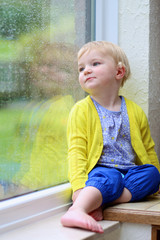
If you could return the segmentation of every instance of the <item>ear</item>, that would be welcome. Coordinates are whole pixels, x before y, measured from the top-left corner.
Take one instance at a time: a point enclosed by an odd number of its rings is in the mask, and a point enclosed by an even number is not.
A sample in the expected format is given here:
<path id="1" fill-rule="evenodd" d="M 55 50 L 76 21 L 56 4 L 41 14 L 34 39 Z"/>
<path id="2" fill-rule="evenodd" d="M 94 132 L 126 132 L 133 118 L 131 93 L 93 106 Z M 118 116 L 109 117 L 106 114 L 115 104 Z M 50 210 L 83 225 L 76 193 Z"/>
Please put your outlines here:
<path id="1" fill-rule="evenodd" d="M 126 71 L 125 68 L 122 64 L 118 64 L 117 69 L 116 79 L 119 80 L 123 79 L 124 76 Z"/>

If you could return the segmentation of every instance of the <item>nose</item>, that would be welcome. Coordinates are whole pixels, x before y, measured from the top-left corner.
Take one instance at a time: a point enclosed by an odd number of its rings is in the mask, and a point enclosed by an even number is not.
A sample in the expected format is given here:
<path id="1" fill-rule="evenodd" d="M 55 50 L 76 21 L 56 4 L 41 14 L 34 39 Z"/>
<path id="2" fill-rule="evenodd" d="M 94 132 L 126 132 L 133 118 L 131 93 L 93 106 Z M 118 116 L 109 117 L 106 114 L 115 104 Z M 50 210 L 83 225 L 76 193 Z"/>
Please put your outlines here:
<path id="1" fill-rule="evenodd" d="M 92 70 L 90 66 L 86 66 L 84 70 L 84 74 L 87 75 L 85 74 L 89 74 L 93 71 Z"/>

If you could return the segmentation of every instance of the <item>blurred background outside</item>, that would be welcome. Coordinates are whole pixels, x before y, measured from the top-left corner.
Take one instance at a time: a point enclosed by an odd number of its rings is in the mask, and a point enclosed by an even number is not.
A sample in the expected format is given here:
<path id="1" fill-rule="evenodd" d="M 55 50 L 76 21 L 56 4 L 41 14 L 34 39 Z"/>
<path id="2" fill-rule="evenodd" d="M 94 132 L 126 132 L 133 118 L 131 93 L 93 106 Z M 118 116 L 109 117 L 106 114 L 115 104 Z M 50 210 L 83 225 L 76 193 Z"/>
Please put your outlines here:
<path id="1" fill-rule="evenodd" d="M 78 83 L 77 60 L 77 51 L 86 41 L 93 40 L 94 36 L 94 8 L 93 1 L 63 0 L 2 0 L 0 6 L 0 200 L 6 199 L 14 196 L 60 184 L 68 181 L 67 172 L 67 154 L 66 131 L 67 118 L 71 108 L 75 102 L 85 96 Z"/>

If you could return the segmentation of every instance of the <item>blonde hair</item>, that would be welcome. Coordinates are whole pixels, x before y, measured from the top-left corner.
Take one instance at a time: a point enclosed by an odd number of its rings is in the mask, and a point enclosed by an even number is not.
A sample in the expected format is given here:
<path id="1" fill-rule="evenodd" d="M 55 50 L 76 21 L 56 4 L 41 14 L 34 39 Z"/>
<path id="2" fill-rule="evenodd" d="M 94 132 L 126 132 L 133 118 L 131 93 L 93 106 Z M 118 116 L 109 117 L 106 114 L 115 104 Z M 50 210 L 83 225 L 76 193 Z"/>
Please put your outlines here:
<path id="1" fill-rule="evenodd" d="M 125 82 L 129 77 L 131 73 L 130 68 L 129 62 L 127 57 L 123 50 L 117 45 L 110 42 L 102 41 L 92 41 L 94 42 L 89 42 L 82 46 L 78 53 L 78 60 L 81 58 L 84 53 L 89 52 L 92 50 L 97 50 L 104 54 L 111 56 L 114 60 L 116 64 L 120 67 L 122 67 L 122 65 L 125 69 L 125 74 L 122 80 L 121 86 L 123 86 Z"/>

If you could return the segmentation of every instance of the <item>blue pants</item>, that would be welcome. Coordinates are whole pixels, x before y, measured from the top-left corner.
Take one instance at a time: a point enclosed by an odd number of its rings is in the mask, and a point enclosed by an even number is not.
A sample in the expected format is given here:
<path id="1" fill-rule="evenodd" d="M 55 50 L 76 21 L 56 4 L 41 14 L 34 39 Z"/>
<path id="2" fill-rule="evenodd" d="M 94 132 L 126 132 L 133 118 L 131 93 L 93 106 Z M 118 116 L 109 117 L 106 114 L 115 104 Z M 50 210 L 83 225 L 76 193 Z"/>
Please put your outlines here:
<path id="1" fill-rule="evenodd" d="M 136 166 L 126 171 L 122 170 L 118 170 L 114 168 L 109 168 L 101 166 L 97 166 L 90 172 L 88 176 L 88 180 L 86 182 L 86 186 L 92 186 L 98 189 L 101 193 L 103 198 L 103 203 L 101 204 L 112 202 L 120 197 L 122 193 L 124 188 L 126 188 L 131 192 L 132 196 L 131 202 L 132 201 L 139 201 L 143 199 L 143 198 L 156 192 L 159 190 L 160 179 L 160 175 L 158 170 L 155 166 L 148 164 L 144 164 L 146 165 Z"/>

